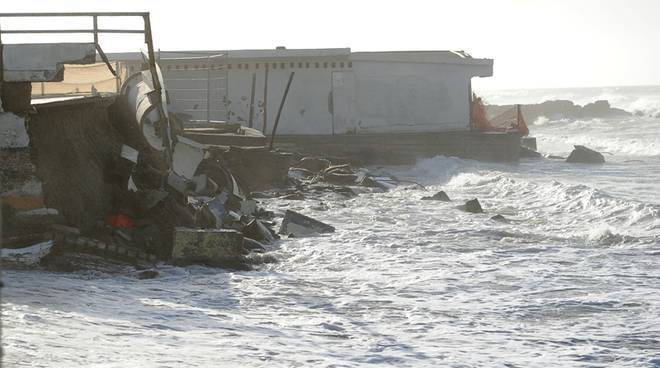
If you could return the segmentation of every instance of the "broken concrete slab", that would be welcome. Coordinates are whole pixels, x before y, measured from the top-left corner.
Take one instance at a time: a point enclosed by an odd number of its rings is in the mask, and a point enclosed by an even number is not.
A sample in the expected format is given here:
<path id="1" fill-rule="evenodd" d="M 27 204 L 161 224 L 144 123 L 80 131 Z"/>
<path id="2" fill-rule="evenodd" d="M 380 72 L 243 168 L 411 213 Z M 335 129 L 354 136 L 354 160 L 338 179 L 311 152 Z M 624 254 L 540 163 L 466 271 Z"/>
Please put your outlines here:
<path id="1" fill-rule="evenodd" d="M 247 253 L 243 243 L 243 236 L 239 231 L 228 229 L 194 229 L 177 227 L 174 231 L 174 245 L 172 253 L 172 262 L 177 265 L 188 265 L 197 263 L 212 266 L 241 269 L 246 268 L 243 256 Z"/>
<path id="2" fill-rule="evenodd" d="M 95 64 L 96 48 L 95 43 L 45 43 L 43 44 L 3 44 L 3 80 L 11 82 L 39 82 L 62 81 L 64 76 L 64 64 Z"/>
<path id="3" fill-rule="evenodd" d="M 566 162 L 573 163 L 586 163 L 599 164 L 605 162 L 604 156 L 600 153 L 596 151 L 581 145 L 575 145 L 574 149 L 566 160 Z"/>
<path id="4" fill-rule="evenodd" d="M 275 238 L 271 232 L 259 219 L 253 219 L 247 223 L 242 230 L 244 236 L 258 241 L 264 241 L 270 243 L 275 242 Z"/>
<path id="5" fill-rule="evenodd" d="M 287 210 L 278 232 L 279 234 L 292 235 L 296 237 L 300 237 L 320 234 L 325 233 L 332 233 L 336 230 L 334 227 L 291 210 Z"/>

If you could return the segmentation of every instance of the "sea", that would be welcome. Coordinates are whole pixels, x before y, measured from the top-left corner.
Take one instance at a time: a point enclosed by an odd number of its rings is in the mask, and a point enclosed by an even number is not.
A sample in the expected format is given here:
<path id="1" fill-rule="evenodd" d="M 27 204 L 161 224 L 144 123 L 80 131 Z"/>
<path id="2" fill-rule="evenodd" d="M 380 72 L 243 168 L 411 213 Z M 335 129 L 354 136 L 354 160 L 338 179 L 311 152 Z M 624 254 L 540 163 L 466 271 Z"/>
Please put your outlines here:
<path id="1" fill-rule="evenodd" d="M 270 248 L 279 261 L 245 273 L 199 266 L 183 267 L 159 265 L 160 278 L 139 281 L 132 270 L 116 273 L 93 272 L 59 273 L 7 270 L 2 273 L 2 367 L 510 367 L 660 367 L 660 86 L 540 90 L 482 91 L 487 103 L 532 103 L 564 98 L 580 105 L 602 99 L 638 115 L 614 119 L 567 120 L 544 116 L 528 124 L 542 154 L 565 157 L 577 143 L 603 152 L 605 165 L 571 164 L 553 158 L 525 159 L 516 164 L 487 163 L 442 156 L 420 160 L 412 165 L 369 168 L 413 183 L 384 192 L 365 190 L 358 197 L 348 198 L 329 193 L 304 201 L 264 200 L 263 206 L 280 213 L 289 208 L 336 226 L 336 233 L 312 237 L 284 239 Z M 477 197 L 485 211 L 481 215 L 463 212 L 458 205 Z M 451 202 L 420 200 L 442 189 L 451 197 Z M 505 221 L 490 219 L 499 213 Z"/>

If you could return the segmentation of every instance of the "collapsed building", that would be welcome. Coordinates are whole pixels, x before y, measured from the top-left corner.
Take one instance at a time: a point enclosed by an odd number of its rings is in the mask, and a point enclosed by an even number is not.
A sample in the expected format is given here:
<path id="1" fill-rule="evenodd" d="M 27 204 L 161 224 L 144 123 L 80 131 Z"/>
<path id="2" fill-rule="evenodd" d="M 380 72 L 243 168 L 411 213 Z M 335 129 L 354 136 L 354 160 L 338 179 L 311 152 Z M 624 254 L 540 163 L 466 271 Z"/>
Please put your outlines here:
<path id="1" fill-rule="evenodd" d="M 198 262 L 242 268 L 259 257 L 245 258 L 254 250 L 264 250 L 256 241 L 272 239 L 276 235 L 259 219 L 263 213 L 248 196 L 251 191 L 286 182 L 290 155 L 270 151 L 264 147 L 246 148 L 201 144 L 185 137 L 180 123 L 170 115 L 161 72 L 155 61 L 148 13 L 67 13 L 56 16 L 84 16 L 93 18 L 94 28 L 88 31 L 94 36 L 94 42 L 83 43 L 21 44 L 0 43 L 0 58 L 2 109 L 0 113 L 0 130 L 2 229 L 3 246 L 18 246 L 54 237 L 59 250 L 86 248 L 106 255 L 133 260 L 173 260 L 181 263 Z M 111 75 L 118 77 L 119 73 L 107 59 L 98 42 L 98 33 L 121 31 L 97 28 L 97 18 L 104 16 L 130 16 L 143 18 L 146 49 L 142 68 L 126 78 L 118 92 L 100 92 L 94 86 L 80 94 L 33 98 L 32 91 L 35 85 L 42 91 L 66 79 L 67 67 L 76 70 L 75 65 L 94 65 L 98 56 Z M 191 240 L 197 245 L 211 243 L 224 243 L 223 253 L 189 252 Z M 50 14 L 0 14 L 0 18 L 22 16 L 54 16 Z M 0 34 L 22 33 L 26 31 L 3 29 Z M 249 242 L 243 237 L 252 234 Z"/>
<path id="2" fill-rule="evenodd" d="M 492 59 L 475 59 L 463 52 L 351 53 L 349 49 L 210 52 L 157 53 L 154 49 L 148 13 L 46 13 L 42 14 L 0 14 L 0 22 L 6 17 L 90 17 L 94 26 L 88 30 L 33 30 L 0 28 L 0 191 L 2 247 L 21 247 L 51 238 L 55 245 L 44 263 L 54 264 L 78 251 L 134 262 L 170 261 L 179 264 L 197 263 L 243 269 L 252 264 L 273 261 L 264 251 L 279 235 L 272 229 L 282 216 L 279 233 L 296 236 L 335 231 L 333 227 L 291 211 L 278 215 L 259 207 L 257 196 L 276 196 L 289 200 L 305 199 L 302 192 L 319 193 L 330 191 L 348 199 L 357 195 L 350 186 L 387 190 L 402 182 L 393 177 L 354 168 L 353 163 L 392 163 L 409 162 L 417 157 L 441 154 L 506 162 L 519 158 L 520 131 L 480 131 L 475 124 L 470 78 L 492 74 Z M 143 35 L 146 48 L 142 53 L 106 55 L 98 41 L 99 33 L 135 33 Z M 65 43 L 3 43 L 2 35 L 26 33 L 75 33 L 92 34 L 93 42 Z M 143 29 L 99 29 L 99 17 L 140 17 Z M 263 87 L 262 100 L 255 97 L 257 89 Z M 277 188 L 268 194 L 258 192 Z"/>

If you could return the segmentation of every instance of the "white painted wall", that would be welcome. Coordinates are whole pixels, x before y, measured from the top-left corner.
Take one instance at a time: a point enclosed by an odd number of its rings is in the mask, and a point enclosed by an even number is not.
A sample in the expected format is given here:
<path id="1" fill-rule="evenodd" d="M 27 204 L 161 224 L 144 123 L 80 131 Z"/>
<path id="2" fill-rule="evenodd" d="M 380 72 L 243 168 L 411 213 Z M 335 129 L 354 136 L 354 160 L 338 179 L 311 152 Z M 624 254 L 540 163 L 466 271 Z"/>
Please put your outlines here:
<path id="1" fill-rule="evenodd" d="M 251 55 L 262 51 L 249 51 L 246 55 L 226 57 L 216 62 L 224 64 L 222 73 L 226 72 L 226 89 L 220 84 L 211 93 L 211 105 L 218 109 L 226 95 L 225 113 L 212 115 L 212 120 L 220 118 L 248 125 L 252 74 L 256 73 L 255 103 L 253 127 L 262 129 L 263 113 L 265 62 L 269 62 L 268 99 L 268 120 L 267 133 L 270 134 L 289 75 L 293 71 L 295 75 L 278 127 L 278 134 L 295 135 L 367 134 L 401 132 L 431 132 L 469 130 L 470 108 L 469 104 L 470 81 L 473 76 L 490 76 L 492 72 L 492 60 L 471 58 L 451 52 L 397 52 L 314 55 L 297 54 L 292 50 L 265 50 L 260 54 Z M 170 110 L 180 112 L 187 105 L 177 99 L 203 99 L 205 92 L 181 90 L 203 87 L 204 81 L 170 81 L 167 77 L 184 78 L 204 78 L 207 72 L 190 70 L 173 73 L 163 68 L 172 103 Z M 205 119 L 205 113 L 195 113 L 197 119 Z M 200 104 L 197 109 L 204 110 L 206 104 Z M 191 65 L 205 62 L 191 61 Z M 272 63 L 277 63 L 277 68 L 272 68 Z M 285 57 L 289 53 L 294 56 Z"/>

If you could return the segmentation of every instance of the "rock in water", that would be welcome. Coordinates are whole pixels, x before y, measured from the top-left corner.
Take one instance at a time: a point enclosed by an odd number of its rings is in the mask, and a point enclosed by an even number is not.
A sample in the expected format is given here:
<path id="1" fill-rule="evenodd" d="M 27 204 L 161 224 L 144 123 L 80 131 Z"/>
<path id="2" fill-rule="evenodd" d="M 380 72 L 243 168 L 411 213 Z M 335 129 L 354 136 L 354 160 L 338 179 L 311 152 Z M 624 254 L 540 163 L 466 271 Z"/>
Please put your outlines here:
<path id="1" fill-rule="evenodd" d="M 447 194 L 443 191 L 439 191 L 439 192 L 435 194 L 432 196 L 428 196 L 422 197 L 422 200 L 435 200 L 448 202 L 451 201 Z"/>
<path id="2" fill-rule="evenodd" d="M 475 198 L 466 202 L 463 208 L 466 212 L 475 213 L 481 213 L 484 211 L 483 210 L 478 200 L 478 199 Z"/>
<path id="3" fill-rule="evenodd" d="M 499 214 L 496 215 L 491 217 L 490 220 L 498 222 L 508 223 L 509 221 L 503 215 Z"/>
<path id="4" fill-rule="evenodd" d="M 142 280 L 145 279 L 151 279 L 155 278 L 159 276 L 159 272 L 155 270 L 144 270 L 137 273 L 137 278 Z"/>
<path id="5" fill-rule="evenodd" d="M 592 163 L 596 164 L 605 162 L 604 156 L 600 153 L 584 146 L 579 145 L 575 145 L 574 149 L 566 160 L 566 162 L 575 163 Z"/>
<path id="6" fill-rule="evenodd" d="M 321 222 L 291 210 L 287 210 L 279 231 L 280 234 L 294 235 L 294 237 L 300 237 L 322 233 L 331 233 L 335 231 L 334 227 Z"/>

